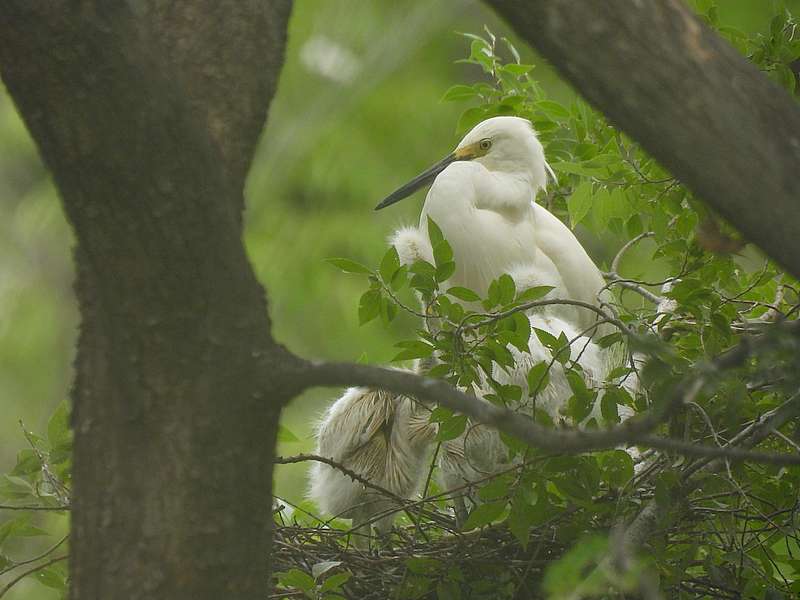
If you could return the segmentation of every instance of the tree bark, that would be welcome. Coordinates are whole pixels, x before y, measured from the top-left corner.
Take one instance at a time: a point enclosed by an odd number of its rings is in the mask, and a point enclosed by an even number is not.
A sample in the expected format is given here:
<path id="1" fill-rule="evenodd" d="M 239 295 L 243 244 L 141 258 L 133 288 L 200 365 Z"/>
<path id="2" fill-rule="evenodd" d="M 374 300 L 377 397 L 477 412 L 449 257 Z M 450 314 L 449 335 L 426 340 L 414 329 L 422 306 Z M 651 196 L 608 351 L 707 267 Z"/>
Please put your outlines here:
<path id="1" fill-rule="evenodd" d="M 795 276 L 800 278 L 800 176 L 800 107 L 785 91 L 769 80 L 725 41 L 704 26 L 680 0 L 604 0 L 487 0 L 523 39 L 539 50 L 580 93 L 639 143 L 702 199 L 708 202 L 752 241 Z"/>
<path id="2" fill-rule="evenodd" d="M 297 360 L 271 339 L 264 294 L 247 260 L 241 240 L 241 214 L 244 179 L 282 64 L 290 2 L 246 0 L 166 1 L 54 1 L 9 0 L 0 9 L 0 67 L 3 79 L 52 173 L 76 236 L 77 292 L 82 319 L 73 392 L 74 467 L 70 569 L 72 598 L 188 599 L 261 598 L 266 590 L 271 529 L 272 462 L 280 407 L 299 389 L 292 372 Z"/>

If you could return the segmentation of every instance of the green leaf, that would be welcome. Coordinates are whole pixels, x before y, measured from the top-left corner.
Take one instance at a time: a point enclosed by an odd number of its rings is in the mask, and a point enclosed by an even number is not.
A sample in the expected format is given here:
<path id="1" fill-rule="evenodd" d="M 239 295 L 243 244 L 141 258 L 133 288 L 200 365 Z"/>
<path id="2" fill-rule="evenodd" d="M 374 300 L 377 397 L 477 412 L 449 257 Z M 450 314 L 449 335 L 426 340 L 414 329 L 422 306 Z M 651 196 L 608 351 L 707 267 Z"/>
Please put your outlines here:
<path id="1" fill-rule="evenodd" d="M 434 265 L 439 265 L 453 260 L 453 252 L 451 247 L 446 240 L 442 240 L 433 247 Z"/>
<path id="2" fill-rule="evenodd" d="M 446 293 L 455 297 L 461 300 L 470 302 L 479 301 L 480 297 L 478 294 L 467 288 L 458 286 L 454 286 L 449 288 Z"/>
<path id="3" fill-rule="evenodd" d="M 455 101 L 459 100 L 470 99 L 478 95 L 477 91 L 474 87 L 460 84 L 451 86 L 445 93 L 440 101 L 444 102 L 449 101 Z"/>
<path id="4" fill-rule="evenodd" d="M 516 76 L 520 76 L 524 75 L 529 72 L 534 68 L 534 65 L 524 64 L 513 64 L 509 64 L 503 65 L 500 69 L 512 75 Z"/>
<path id="5" fill-rule="evenodd" d="M 526 549 L 530 539 L 529 535 L 530 529 L 536 520 L 535 516 L 537 511 L 536 507 L 526 502 L 522 495 L 519 495 L 514 497 L 509 515 L 506 521 L 508 528 L 524 549 Z"/>
<path id="6" fill-rule="evenodd" d="M 514 335 L 511 341 L 517 348 L 521 352 L 529 352 L 530 348 L 529 344 L 531 333 L 531 325 L 528 316 L 521 312 L 513 314 L 511 318 L 514 324 Z"/>
<path id="7" fill-rule="evenodd" d="M 553 334 L 548 331 L 538 328 L 534 327 L 533 330 L 536 333 L 537 337 L 542 344 L 553 352 L 559 348 L 559 343 L 557 338 Z"/>
<path id="8" fill-rule="evenodd" d="M 279 424 L 278 428 L 277 439 L 278 442 L 287 443 L 295 443 L 301 441 L 296 435 L 283 425 Z"/>
<path id="9" fill-rule="evenodd" d="M 608 423 L 615 424 L 620 422 L 620 418 L 618 412 L 617 403 L 612 394 L 605 393 L 601 400 L 601 413 L 604 420 Z"/>
<path id="10" fill-rule="evenodd" d="M 47 434 L 49 444 L 52 448 L 64 442 L 68 442 L 71 438 L 71 433 L 69 427 L 69 408 L 66 400 L 63 400 L 58 406 L 48 421 Z"/>
<path id="11" fill-rule="evenodd" d="M 10 475 L 21 476 L 29 475 L 40 472 L 41 468 L 41 464 L 37 455 L 32 449 L 23 449 L 18 452 L 16 464 Z"/>
<path id="12" fill-rule="evenodd" d="M 487 525 L 499 518 L 505 509 L 507 501 L 490 502 L 476 506 L 469 515 L 463 529 L 466 531 Z"/>
<path id="13" fill-rule="evenodd" d="M 535 301 L 545 296 L 555 288 L 552 286 L 543 285 L 545 286 L 537 286 L 525 289 L 518 294 L 515 300 L 518 303 L 523 303 Z"/>
<path id="14" fill-rule="evenodd" d="M 617 487 L 623 487 L 634 477 L 634 466 L 632 457 L 623 450 L 616 449 L 604 452 L 598 454 L 598 458 L 602 472 L 602 477 L 610 486 Z"/>
<path id="15" fill-rule="evenodd" d="M 431 243 L 431 247 L 433 248 L 437 247 L 440 243 L 444 241 L 444 237 L 442 231 L 432 218 L 429 215 L 427 218 L 427 230 L 429 239 Z"/>
<path id="16" fill-rule="evenodd" d="M 450 261 L 448 262 L 443 262 L 438 264 L 436 270 L 435 278 L 437 282 L 443 282 L 450 278 L 455 271 L 456 266 L 454 261 Z"/>
<path id="17" fill-rule="evenodd" d="M 561 105 L 556 102 L 544 100 L 535 103 L 535 106 L 549 117 L 559 120 L 569 119 L 570 115 L 569 111 Z"/>
<path id="18" fill-rule="evenodd" d="M 358 311 L 359 319 L 359 325 L 363 325 L 376 318 L 380 313 L 382 296 L 379 290 L 371 289 L 364 293 L 360 298 Z"/>
<path id="19" fill-rule="evenodd" d="M 670 471 L 664 471 L 656 478 L 655 493 L 655 499 L 658 504 L 664 507 L 670 506 L 672 493 L 677 487 L 679 483 L 677 473 Z"/>
<path id="20" fill-rule="evenodd" d="M 0 544 L 3 544 L 5 540 L 14 537 L 31 537 L 49 535 L 49 533 L 35 526 L 30 523 L 31 515 L 27 514 L 5 522 L 0 525 Z"/>
<path id="21" fill-rule="evenodd" d="M 395 346 L 404 349 L 392 359 L 392 362 L 415 359 L 418 358 L 426 358 L 431 356 L 434 350 L 433 346 L 421 340 L 412 340 L 414 341 L 400 342 Z"/>
<path id="22" fill-rule="evenodd" d="M 294 588 L 304 591 L 312 591 L 315 587 L 315 581 L 309 574 L 299 569 L 294 568 L 286 572 L 276 573 L 278 581 L 283 587 Z"/>
<path id="23" fill-rule="evenodd" d="M 35 573 L 36 580 L 47 587 L 58 590 L 66 590 L 66 579 L 65 575 L 61 569 L 54 565 L 40 570 Z"/>
<path id="24" fill-rule="evenodd" d="M 498 289 L 498 293 L 497 304 L 502 306 L 511 303 L 514 299 L 516 292 L 516 286 L 512 277 L 507 274 L 503 274 L 497 279 Z"/>
<path id="25" fill-rule="evenodd" d="M 370 274 L 371 270 L 359 263 L 346 258 L 329 258 L 324 260 L 346 273 Z"/>
<path id="26" fill-rule="evenodd" d="M 589 181 L 584 181 L 576 187 L 572 194 L 567 199 L 567 205 L 570 221 L 570 227 L 573 228 L 583 220 L 588 213 L 592 205 L 592 185 Z"/>
<path id="27" fill-rule="evenodd" d="M 320 592 L 338 591 L 344 583 L 345 583 L 352 577 L 352 573 L 348 571 L 345 571 L 340 573 L 334 574 L 325 579 L 325 580 L 320 587 Z"/>
<path id="28" fill-rule="evenodd" d="M 454 415 L 440 423 L 436 437 L 436 441 L 448 441 L 457 438 L 465 431 L 467 422 L 467 415 Z"/>
<path id="29" fill-rule="evenodd" d="M 510 482 L 510 478 L 506 476 L 502 476 L 494 479 L 479 489 L 478 494 L 479 498 L 484 501 L 489 501 L 496 500 L 500 498 L 505 498 L 508 494 Z"/>
<path id="30" fill-rule="evenodd" d="M 407 282 L 407 277 L 408 267 L 404 265 L 397 269 L 393 274 L 390 282 L 390 286 L 393 291 L 396 292 L 403 288 Z"/>
<path id="31" fill-rule="evenodd" d="M 394 301 L 387 297 L 381 295 L 380 300 L 379 310 L 381 318 L 384 324 L 387 325 L 396 317 L 398 309 Z"/>
<path id="32" fill-rule="evenodd" d="M 621 332 L 617 331 L 602 337 L 597 340 L 598 346 L 602 348 L 607 348 L 614 344 L 622 342 L 623 338 Z"/>
<path id="33" fill-rule="evenodd" d="M 395 247 L 391 246 L 385 254 L 381 262 L 379 270 L 381 277 L 385 283 L 391 283 L 394 274 L 400 267 L 400 262 L 398 253 Z"/>
<path id="34" fill-rule="evenodd" d="M 0 478 L 0 499 L 15 501 L 31 499 L 37 499 L 34 491 L 30 484 L 23 478 L 10 475 L 2 475 Z"/>
<path id="35" fill-rule="evenodd" d="M 527 375 L 527 381 L 529 393 L 532 396 L 534 392 L 538 394 L 546 388 L 549 382 L 549 361 L 541 361 L 530 369 Z"/>
<path id="36" fill-rule="evenodd" d="M 583 538 L 577 543 L 561 558 L 549 566 L 546 570 L 542 585 L 545 592 L 545 596 L 551 600 L 565 600 L 569 598 L 601 596 L 607 592 L 607 584 L 605 580 L 605 570 L 593 568 L 609 555 L 608 538 L 595 535 L 591 535 Z"/>

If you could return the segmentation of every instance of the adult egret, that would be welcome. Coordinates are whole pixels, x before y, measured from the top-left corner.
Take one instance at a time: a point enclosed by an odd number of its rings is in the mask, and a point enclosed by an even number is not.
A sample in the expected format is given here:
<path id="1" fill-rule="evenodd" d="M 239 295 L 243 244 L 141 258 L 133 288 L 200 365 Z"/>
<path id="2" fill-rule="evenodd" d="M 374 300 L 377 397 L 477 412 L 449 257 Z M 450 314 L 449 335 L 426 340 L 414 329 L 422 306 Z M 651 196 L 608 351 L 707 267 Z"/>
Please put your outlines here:
<path id="1" fill-rule="evenodd" d="M 493 117 L 476 125 L 447 156 L 385 198 L 375 207 L 377 211 L 404 199 L 426 185 L 432 184 L 423 206 L 418 227 L 408 227 L 397 230 L 390 240 L 405 265 L 420 259 L 432 262 L 433 253 L 428 234 L 428 216 L 437 223 L 453 251 L 456 269 L 447 284 L 466 287 L 485 297 L 492 281 L 509 272 L 519 289 L 548 284 L 554 288 L 549 297 L 578 300 L 598 307 L 610 299 L 602 274 L 571 231 L 553 214 L 533 201 L 537 193 L 546 187 L 548 173 L 554 177 L 530 122 L 519 117 Z M 597 324 L 597 314 L 589 309 L 564 305 L 555 305 L 529 315 L 532 326 L 574 340 L 573 357 L 591 383 L 602 383 L 621 360 L 620 352 L 602 349 L 590 339 L 597 329 L 606 334 L 611 328 Z M 447 490 L 484 477 L 502 468 L 506 451 L 497 432 L 480 425 L 471 425 L 462 436 L 445 444 L 440 455 L 440 475 Z M 551 361 L 551 352 L 532 335 L 528 354 L 513 350 L 516 366 L 509 374 L 497 368 L 493 376 L 502 382 L 519 385 L 527 393 L 526 375 L 530 367 L 544 360 Z M 560 420 L 560 411 L 572 394 L 561 365 L 554 361 L 549 387 L 537 395 L 537 407 L 546 410 L 555 421 Z M 599 417 L 600 393 L 591 416 Z M 636 387 L 635 377 L 624 382 L 631 389 Z M 621 416 L 628 417 L 632 412 L 623 407 Z M 530 412 L 530 406 L 517 408 Z"/>
<path id="2" fill-rule="evenodd" d="M 418 228 L 409 227 L 398 230 L 391 240 L 405 263 L 420 258 L 431 261 L 432 255 L 427 229 L 429 216 L 437 223 L 453 250 L 456 269 L 449 281 L 449 285 L 464 286 L 485 297 L 491 282 L 505 273 L 521 271 L 536 285 L 552 285 L 551 297 L 576 300 L 598 305 L 603 299 L 604 280 L 599 270 L 570 230 L 546 209 L 533 201 L 538 191 L 544 189 L 548 173 L 553 173 L 545 159 L 543 149 L 529 121 L 518 117 L 502 116 L 488 119 L 476 125 L 446 157 L 392 193 L 375 207 L 380 210 L 405 198 L 426 185 L 432 183 L 423 207 Z M 589 310 L 566 306 L 555 306 L 546 311 L 566 319 L 582 329 L 589 327 L 596 321 L 596 315 Z"/>

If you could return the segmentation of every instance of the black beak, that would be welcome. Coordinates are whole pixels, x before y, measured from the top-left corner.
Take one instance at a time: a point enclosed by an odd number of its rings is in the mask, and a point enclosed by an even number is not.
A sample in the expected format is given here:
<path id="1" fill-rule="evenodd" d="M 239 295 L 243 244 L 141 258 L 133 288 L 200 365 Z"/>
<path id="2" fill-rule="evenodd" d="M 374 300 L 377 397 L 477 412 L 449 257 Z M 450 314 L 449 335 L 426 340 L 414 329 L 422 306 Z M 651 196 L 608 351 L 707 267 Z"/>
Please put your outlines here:
<path id="1" fill-rule="evenodd" d="M 410 196 L 419 189 L 431 183 L 439 173 L 440 173 L 450 164 L 458 159 L 455 153 L 451 153 L 443 159 L 429 168 L 409 182 L 394 191 L 376 206 L 374 210 L 380 210 Z"/>

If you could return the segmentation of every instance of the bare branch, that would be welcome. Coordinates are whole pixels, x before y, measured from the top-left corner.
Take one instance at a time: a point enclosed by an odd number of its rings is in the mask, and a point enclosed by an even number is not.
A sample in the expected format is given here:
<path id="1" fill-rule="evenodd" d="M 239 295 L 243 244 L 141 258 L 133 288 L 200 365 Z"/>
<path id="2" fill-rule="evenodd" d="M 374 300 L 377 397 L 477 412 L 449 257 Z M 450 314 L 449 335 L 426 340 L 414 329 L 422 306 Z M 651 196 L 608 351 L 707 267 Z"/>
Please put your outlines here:
<path id="1" fill-rule="evenodd" d="M 31 505 L 8 505 L 2 504 L 0 506 L 0 510 L 23 511 L 53 511 L 57 512 L 62 511 L 70 511 L 70 505 L 51 506 Z"/>
<path id="2" fill-rule="evenodd" d="M 610 268 L 611 272 L 618 273 L 621 260 L 628 250 L 629 250 L 640 241 L 647 238 L 652 237 L 655 235 L 651 230 L 640 234 L 625 243 L 617 253 L 612 261 Z"/>

